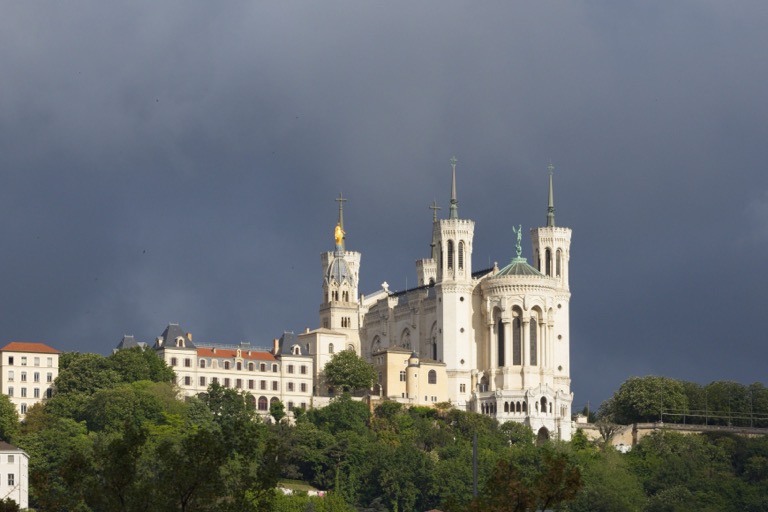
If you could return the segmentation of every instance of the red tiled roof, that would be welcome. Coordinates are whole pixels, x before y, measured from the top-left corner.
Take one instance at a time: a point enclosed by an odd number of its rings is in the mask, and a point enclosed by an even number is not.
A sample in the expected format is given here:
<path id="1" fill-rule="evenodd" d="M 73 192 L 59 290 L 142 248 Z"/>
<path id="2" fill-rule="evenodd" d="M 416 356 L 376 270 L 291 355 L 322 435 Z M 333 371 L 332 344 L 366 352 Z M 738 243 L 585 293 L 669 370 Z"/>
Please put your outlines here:
<path id="1" fill-rule="evenodd" d="M 216 348 L 214 354 L 214 349 L 205 347 L 207 348 L 197 348 L 197 355 L 200 357 L 210 357 L 231 358 L 235 358 L 237 354 L 237 350 L 229 349 L 222 349 Z M 272 353 L 264 351 L 255 351 L 241 350 L 241 358 L 248 360 L 262 360 L 275 361 L 276 359 Z"/>
<path id="2" fill-rule="evenodd" d="M 58 354 L 61 352 L 42 343 L 24 342 L 11 342 L 0 349 L 0 351 L 26 352 Z"/>

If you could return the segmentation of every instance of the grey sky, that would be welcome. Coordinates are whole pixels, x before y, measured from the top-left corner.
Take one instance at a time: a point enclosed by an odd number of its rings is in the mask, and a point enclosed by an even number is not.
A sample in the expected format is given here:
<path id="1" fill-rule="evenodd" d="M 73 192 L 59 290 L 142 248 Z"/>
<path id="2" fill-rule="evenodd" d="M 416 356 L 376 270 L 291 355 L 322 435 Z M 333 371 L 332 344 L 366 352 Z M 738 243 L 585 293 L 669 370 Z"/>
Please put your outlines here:
<path id="1" fill-rule="evenodd" d="M 396 290 L 415 283 L 414 260 L 428 255 L 432 199 L 447 209 L 451 155 L 458 157 L 459 215 L 476 220 L 475 268 L 513 257 L 512 225 L 542 226 L 546 212 L 546 164 L 555 163 L 557 223 L 572 227 L 572 375 L 577 405 L 604 400 L 626 377 L 654 373 L 705 383 L 713 380 L 764 381 L 768 349 L 759 322 L 765 308 L 768 241 L 768 93 L 768 4 L 764 1 L 543 2 L 252 2 L 0 3 L 0 233 L 3 239 L 0 335 L 4 340 L 44 341 L 60 349 L 108 353 L 125 332 L 149 342 L 170 322 L 178 322 L 199 340 L 267 345 L 284 331 L 316 326 L 321 292 L 320 252 L 331 249 L 338 192 L 350 198 L 345 211 L 348 248 L 363 252 L 361 292 L 373 292 L 384 279 Z"/>

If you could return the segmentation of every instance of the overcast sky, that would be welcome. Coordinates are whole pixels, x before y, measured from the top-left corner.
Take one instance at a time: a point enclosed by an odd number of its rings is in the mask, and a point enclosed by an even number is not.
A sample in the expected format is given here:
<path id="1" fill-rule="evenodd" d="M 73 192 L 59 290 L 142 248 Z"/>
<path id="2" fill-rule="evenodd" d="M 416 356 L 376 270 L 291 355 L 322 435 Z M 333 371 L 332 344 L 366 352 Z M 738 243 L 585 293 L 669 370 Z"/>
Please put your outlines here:
<path id="1" fill-rule="evenodd" d="M 109 353 L 125 333 L 150 342 L 171 322 L 179 323 L 199 341 L 268 345 L 284 331 L 317 327 L 322 280 L 319 253 L 332 249 L 337 193 L 344 192 L 347 248 L 362 252 L 361 293 L 371 293 L 385 280 L 398 290 L 416 282 L 414 260 L 429 256 L 432 200 L 436 199 L 447 216 L 451 156 L 456 155 L 460 217 L 475 219 L 474 265 L 505 264 L 514 256 L 513 226 L 540 227 L 546 220 L 546 165 L 555 164 L 556 223 L 571 228 L 571 347 L 574 408 L 601 403 L 629 376 L 654 374 L 707 383 L 713 380 L 766 381 L 767 340 L 760 322 L 767 312 L 766 265 L 768 258 L 768 2 L 757 0 L 454 2 L 19 2 L 0 1 L 0 340 L 42 341 L 61 350 Z M 523 253 L 530 258 L 530 240 L 524 240 Z"/>

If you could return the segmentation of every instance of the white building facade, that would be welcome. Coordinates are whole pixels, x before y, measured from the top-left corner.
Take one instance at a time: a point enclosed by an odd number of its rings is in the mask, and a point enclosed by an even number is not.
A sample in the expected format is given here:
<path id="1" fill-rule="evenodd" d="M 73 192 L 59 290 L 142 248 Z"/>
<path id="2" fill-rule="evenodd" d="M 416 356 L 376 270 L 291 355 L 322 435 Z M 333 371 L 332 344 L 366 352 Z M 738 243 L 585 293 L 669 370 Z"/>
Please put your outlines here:
<path id="1" fill-rule="evenodd" d="M 16 407 L 20 417 L 23 421 L 29 407 L 52 396 L 54 381 L 58 375 L 59 359 L 60 352 L 42 343 L 12 342 L 0 348 L 0 380 L 3 392 L 8 396 Z"/>
<path id="2" fill-rule="evenodd" d="M 178 324 L 170 324 L 156 340 L 153 349 L 176 373 L 176 383 L 183 396 L 196 396 L 207 391 L 208 387 L 213 383 L 247 393 L 250 404 L 261 414 L 267 416 L 272 403 L 281 401 L 289 413 L 295 408 L 307 409 L 312 406 L 312 395 L 314 371 L 312 358 L 304 354 L 298 342 L 290 343 L 290 332 L 280 340 L 274 340 L 272 351 L 252 348 L 243 344 L 236 346 L 194 343 L 191 334 L 182 330 Z M 124 339 L 121 344 L 126 344 Z"/>
<path id="3" fill-rule="evenodd" d="M 0 499 L 12 498 L 22 510 L 28 508 L 28 470 L 29 458 L 27 453 L 23 450 L 4 441 L 0 441 Z"/>
<path id="4" fill-rule="evenodd" d="M 528 425 L 542 438 L 570 439 L 572 394 L 570 385 L 569 270 L 571 229 L 555 225 L 552 166 L 549 170 L 549 196 L 546 225 L 530 229 L 533 258 L 533 266 L 522 257 L 521 227 L 515 229 L 517 240 L 516 252 L 508 265 L 477 270 L 473 265 L 474 221 L 459 217 L 454 159 L 452 173 L 452 189 L 448 219 L 439 219 L 433 214 L 430 258 L 416 260 L 418 288 L 392 293 L 385 282 L 381 289 L 367 296 L 358 295 L 361 254 L 346 250 L 341 198 L 334 251 L 321 254 L 324 275 L 323 300 L 320 310 L 321 328 L 304 334 L 306 351 L 315 358 L 316 374 L 321 377 L 324 365 L 339 345 L 353 350 L 376 365 L 388 351 L 396 349 L 404 368 L 382 375 L 407 375 L 409 358 L 402 356 L 402 351 L 412 351 L 422 365 L 439 363 L 445 373 L 445 390 L 425 395 L 430 399 L 434 396 L 446 397 L 455 407 L 493 416 L 500 421 L 517 421 Z M 392 383 L 380 382 L 380 388 L 402 391 Z"/>

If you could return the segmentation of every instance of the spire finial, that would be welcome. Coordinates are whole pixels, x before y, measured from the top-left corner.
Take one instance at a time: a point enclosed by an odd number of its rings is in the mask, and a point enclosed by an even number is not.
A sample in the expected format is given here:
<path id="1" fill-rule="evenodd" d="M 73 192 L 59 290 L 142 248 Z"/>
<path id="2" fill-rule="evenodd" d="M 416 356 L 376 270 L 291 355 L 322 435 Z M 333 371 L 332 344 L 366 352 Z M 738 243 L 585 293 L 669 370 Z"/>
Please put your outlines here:
<path id="1" fill-rule="evenodd" d="M 554 204 L 553 181 L 554 166 L 551 161 L 547 167 L 549 175 L 549 192 L 547 214 L 547 227 L 555 227 L 555 211 Z"/>
<path id="2" fill-rule="evenodd" d="M 337 225 L 335 229 L 335 236 L 336 246 L 337 250 L 344 251 L 344 243 L 345 235 L 343 219 L 343 203 L 347 201 L 340 191 L 339 197 L 334 200 L 339 203 L 338 220 Z"/>
<path id="3" fill-rule="evenodd" d="M 429 206 L 430 209 L 433 210 L 433 223 L 438 221 L 437 220 L 437 212 L 442 208 L 437 205 L 436 199 L 435 201 L 434 199 L 432 205 Z"/>
<path id="4" fill-rule="evenodd" d="M 450 160 L 452 167 L 452 183 L 450 205 L 450 212 L 449 219 L 457 219 L 458 215 L 457 204 L 458 204 L 456 190 L 456 164 L 458 161 L 454 155 Z"/>

